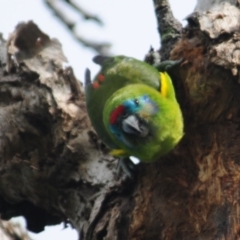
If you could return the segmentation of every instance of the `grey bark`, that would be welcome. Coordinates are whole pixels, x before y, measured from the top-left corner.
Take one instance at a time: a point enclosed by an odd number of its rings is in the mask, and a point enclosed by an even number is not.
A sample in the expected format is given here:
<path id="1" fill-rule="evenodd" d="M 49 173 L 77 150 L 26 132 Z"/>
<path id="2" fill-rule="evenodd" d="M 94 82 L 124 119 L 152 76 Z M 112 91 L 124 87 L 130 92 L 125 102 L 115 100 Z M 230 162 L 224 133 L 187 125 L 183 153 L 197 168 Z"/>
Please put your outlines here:
<path id="1" fill-rule="evenodd" d="M 105 154 L 105 148 L 92 129 L 86 112 L 84 95 L 81 84 L 75 77 L 71 68 L 63 68 L 63 64 L 66 60 L 61 48 L 61 44 L 55 39 L 51 39 L 32 22 L 19 24 L 6 44 L 2 41 L 1 49 L 7 48 L 8 56 L 5 62 L 3 57 L 2 66 L 0 70 L 0 82 L 1 102 L 0 115 L 1 121 L 0 150 L 1 154 L 0 201 L 0 211 L 3 219 L 8 219 L 14 216 L 22 215 L 26 218 L 28 229 L 35 232 L 43 231 L 45 225 L 52 225 L 63 221 L 69 222 L 80 231 L 88 227 L 91 210 L 95 205 L 95 212 L 98 208 L 94 203 L 100 201 L 101 197 L 100 193 L 104 194 L 114 181 L 114 171 L 116 167 L 116 163 L 113 158 Z M 94 220 L 94 210 L 90 216 Z"/>
<path id="2" fill-rule="evenodd" d="M 195 11 L 201 12 L 210 10 L 211 9 L 218 6 L 220 3 L 227 2 L 231 4 L 232 5 L 238 5 L 239 3 L 239 1 L 237 0 L 198 0 L 195 8 Z"/>
<path id="3" fill-rule="evenodd" d="M 31 240 L 31 239 L 28 235 L 26 231 L 27 230 L 22 229 L 22 227 L 18 224 L 7 221 L 4 221 L 0 220 L 0 239 L 3 240 Z"/>

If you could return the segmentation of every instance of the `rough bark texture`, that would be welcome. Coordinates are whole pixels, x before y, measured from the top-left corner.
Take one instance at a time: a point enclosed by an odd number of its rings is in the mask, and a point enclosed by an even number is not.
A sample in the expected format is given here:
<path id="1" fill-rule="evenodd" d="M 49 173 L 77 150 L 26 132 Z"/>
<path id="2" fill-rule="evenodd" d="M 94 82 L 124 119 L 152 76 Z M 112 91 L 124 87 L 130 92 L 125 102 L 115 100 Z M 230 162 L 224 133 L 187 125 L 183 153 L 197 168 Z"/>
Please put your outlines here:
<path id="1" fill-rule="evenodd" d="M 158 30 L 161 40 L 161 46 L 165 46 L 160 49 L 160 55 L 162 60 L 170 59 L 169 58 L 170 52 L 173 46 L 179 38 L 181 33 L 182 27 L 180 23 L 174 17 L 168 0 L 153 0 L 158 26 Z"/>
<path id="2" fill-rule="evenodd" d="M 211 11 L 201 14 L 194 14 L 189 17 L 189 25 L 185 30 L 183 37 L 175 46 L 171 53 L 172 58 L 183 57 L 184 62 L 178 76 L 182 80 L 184 96 L 183 106 L 186 124 L 185 137 L 182 142 L 184 147 L 179 146 L 184 165 L 191 166 L 191 170 L 181 172 L 176 183 L 176 199 L 173 199 L 172 204 L 176 205 L 180 214 L 174 216 L 180 220 L 179 224 L 174 227 L 169 239 L 174 239 L 174 235 L 182 237 L 177 239 L 239 239 L 239 174 L 239 103 L 240 99 L 239 70 L 239 9 L 228 3 L 221 3 Z M 180 201 L 182 193 L 184 197 Z"/>
<path id="3" fill-rule="evenodd" d="M 195 11 L 201 12 L 203 11 L 207 11 L 211 9 L 212 8 L 217 7 L 220 3 L 227 2 L 233 5 L 239 5 L 239 0 L 198 0 L 197 3 L 196 8 L 195 6 Z"/>
<path id="4" fill-rule="evenodd" d="M 71 68 L 63 69 L 61 64 L 66 60 L 57 40 L 51 39 L 43 33 L 31 22 L 19 25 L 9 40 L 7 45 L 9 56 L 6 67 L 10 73 L 6 75 L 3 66 L 0 70 L 0 122 L 1 126 L 0 145 L 0 210 L 2 218 L 6 219 L 20 215 L 25 216 L 30 230 L 38 232 L 46 225 L 56 224 L 62 221 L 69 222 L 80 232 L 81 239 L 94 240 L 153 240 L 168 239 L 185 240 L 240 239 L 240 196 L 239 192 L 240 176 L 240 121 L 239 48 L 240 44 L 239 27 L 239 9 L 225 2 L 212 10 L 205 13 L 196 13 L 188 17 L 189 25 L 184 29 L 181 37 L 171 51 L 171 59 L 183 59 L 181 66 L 170 73 L 173 79 L 179 101 L 183 111 L 185 123 L 185 136 L 175 150 L 157 162 L 150 164 L 140 164 L 135 178 L 131 180 L 123 176 L 117 181 L 115 177 L 115 160 L 106 154 L 107 150 L 92 130 L 86 112 L 83 93 L 81 86 L 74 76 Z"/>
<path id="5" fill-rule="evenodd" d="M 2 66 L 0 70 L 0 126 L 1 130 L 0 139 L 0 210 L 2 219 L 8 219 L 14 216 L 22 215 L 26 218 L 28 229 L 35 232 L 43 231 L 45 225 L 52 225 L 64 221 L 72 223 L 79 231 L 87 227 L 90 215 L 94 220 L 94 214 L 92 210 L 95 200 L 99 198 L 99 194 L 114 181 L 114 172 L 116 164 L 111 157 L 105 155 L 106 148 L 97 138 L 91 127 L 86 111 L 84 96 L 80 82 L 75 78 L 71 68 L 62 68 L 63 63 L 67 61 L 62 52 L 60 43 L 55 39 L 51 39 L 45 34 L 32 22 L 19 24 L 7 43 L 8 59 L 4 59 L 4 50 L 2 50 L 1 60 Z M 2 41 L 1 50 L 7 45 Z"/>
<path id="6" fill-rule="evenodd" d="M 15 224 L 11 222 L 7 221 L 4 221 L 0 220 L 0 239 L 3 240 L 31 240 L 31 239 L 28 235 L 25 230 L 23 230 L 21 226 L 19 224 Z"/>

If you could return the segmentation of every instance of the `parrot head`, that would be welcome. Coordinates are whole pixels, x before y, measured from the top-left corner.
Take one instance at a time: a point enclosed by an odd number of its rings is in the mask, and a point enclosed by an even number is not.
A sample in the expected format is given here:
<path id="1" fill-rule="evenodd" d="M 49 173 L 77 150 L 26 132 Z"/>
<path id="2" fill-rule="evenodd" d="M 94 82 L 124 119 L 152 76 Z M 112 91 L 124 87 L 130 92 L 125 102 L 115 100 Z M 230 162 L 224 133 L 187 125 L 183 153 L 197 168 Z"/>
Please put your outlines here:
<path id="1" fill-rule="evenodd" d="M 145 138 L 149 135 L 151 131 L 151 127 L 149 124 L 149 120 L 152 116 L 158 112 L 158 107 L 156 103 L 152 101 L 148 95 L 145 94 L 138 97 L 125 100 L 112 111 L 109 117 L 109 124 L 111 132 L 121 141 L 129 147 L 131 148 L 133 147 L 132 143 L 131 143 L 133 139 L 140 138 Z"/>
<path id="2" fill-rule="evenodd" d="M 108 100 L 105 105 L 103 113 L 104 119 L 104 125 L 113 141 L 122 150 L 119 152 L 113 150 L 113 155 L 126 156 L 134 156 L 144 161 L 154 161 L 167 152 L 172 148 L 173 144 L 176 144 L 182 136 L 181 121 L 176 116 L 181 117 L 178 106 L 174 101 L 170 101 L 165 96 L 161 96 L 158 91 L 144 84 L 130 84 L 116 91 Z M 173 133 L 172 129 L 178 129 L 180 130 Z"/>

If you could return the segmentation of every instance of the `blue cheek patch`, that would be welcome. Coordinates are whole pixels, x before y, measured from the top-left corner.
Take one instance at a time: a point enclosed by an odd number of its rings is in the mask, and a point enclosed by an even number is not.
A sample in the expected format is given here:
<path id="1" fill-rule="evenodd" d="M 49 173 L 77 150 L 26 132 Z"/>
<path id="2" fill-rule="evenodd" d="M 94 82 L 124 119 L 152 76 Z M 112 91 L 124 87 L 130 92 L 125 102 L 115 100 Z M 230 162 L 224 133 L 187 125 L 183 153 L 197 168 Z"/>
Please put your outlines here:
<path id="1" fill-rule="evenodd" d="M 125 101 L 123 104 L 128 114 L 133 114 L 137 112 L 141 108 L 140 106 L 136 106 L 135 102 L 134 104 L 134 99 L 130 99 L 130 100 Z"/>
<path id="2" fill-rule="evenodd" d="M 129 143 L 121 132 L 121 131 L 120 127 L 119 127 L 115 125 L 110 125 L 110 130 L 113 135 L 121 142 L 125 145 L 130 148 L 132 148 L 132 144 Z"/>
<path id="3" fill-rule="evenodd" d="M 148 95 L 145 95 L 142 97 L 144 101 L 149 102 L 150 100 L 150 99 Z"/>

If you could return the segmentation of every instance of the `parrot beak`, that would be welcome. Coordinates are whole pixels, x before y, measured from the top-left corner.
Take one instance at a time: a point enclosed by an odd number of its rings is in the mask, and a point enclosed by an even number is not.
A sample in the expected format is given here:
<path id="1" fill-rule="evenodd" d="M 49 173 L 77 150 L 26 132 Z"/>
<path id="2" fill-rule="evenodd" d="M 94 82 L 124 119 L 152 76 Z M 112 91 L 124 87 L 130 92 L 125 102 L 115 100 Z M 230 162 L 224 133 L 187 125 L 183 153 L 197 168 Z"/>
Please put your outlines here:
<path id="1" fill-rule="evenodd" d="M 122 127 L 123 131 L 129 134 L 133 134 L 142 137 L 146 137 L 148 134 L 149 133 L 149 129 L 144 125 L 146 124 L 141 123 L 138 118 L 134 115 L 129 115 L 129 116 L 125 118 L 122 122 Z"/>

